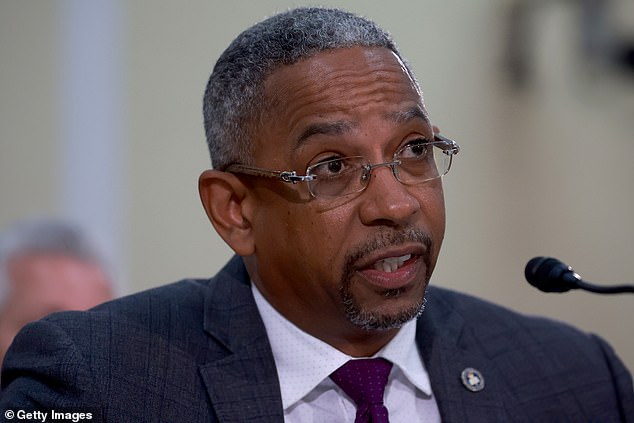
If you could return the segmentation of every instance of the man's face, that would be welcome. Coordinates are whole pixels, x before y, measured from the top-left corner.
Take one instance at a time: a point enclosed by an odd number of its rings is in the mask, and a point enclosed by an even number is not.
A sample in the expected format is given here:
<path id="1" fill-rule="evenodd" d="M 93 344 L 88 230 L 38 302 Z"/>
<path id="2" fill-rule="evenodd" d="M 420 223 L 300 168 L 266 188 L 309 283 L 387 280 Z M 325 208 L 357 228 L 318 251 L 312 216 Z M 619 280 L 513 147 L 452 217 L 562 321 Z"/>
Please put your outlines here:
<path id="1" fill-rule="evenodd" d="M 39 319 L 55 311 L 68 310 L 85 310 L 112 298 L 112 293 L 107 276 L 99 266 L 62 255 L 38 254 L 28 254 L 10 259 L 8 265 L 9 287 L 9 296 L 0 313 L 0 361 L 17 332 L 28 323 Z"/>
<path id="2" fill-rule="evenodd" d="M 396 180 L 388 166 L 374 168 L 365 192 L 334 199 L 312 198 L 303 183 L 294 185 L 257 178 L 247 179 L 253 194 L 252 208 L 256 255 L 247 259 L 251 276 L 265 296 L 283 315 L 308 332 L 333 344 L 332 338 L 347 339 L 377 333 L 375 329 L 391 329 L 416 316 L 422 309 L 426 286 L 435 264 L 444 234 L 444 203 L 441 181 L 437 180 L 407 187 Z M 300 175 L 310 165 L 329 159 L 347 156 L 364 156 L 372 163 L 388 162 L 400 147 L 420 139 L 433 140 L 433 130 L 427 118 L 420 95 L 399 59 L 389 49 L 356 47 L 323 52 L 301 62 L 277 70 L 265 81 L 265 92 L 271 103 L 255 145 L 255 166 L 278 170 L 296 170 Z"/>

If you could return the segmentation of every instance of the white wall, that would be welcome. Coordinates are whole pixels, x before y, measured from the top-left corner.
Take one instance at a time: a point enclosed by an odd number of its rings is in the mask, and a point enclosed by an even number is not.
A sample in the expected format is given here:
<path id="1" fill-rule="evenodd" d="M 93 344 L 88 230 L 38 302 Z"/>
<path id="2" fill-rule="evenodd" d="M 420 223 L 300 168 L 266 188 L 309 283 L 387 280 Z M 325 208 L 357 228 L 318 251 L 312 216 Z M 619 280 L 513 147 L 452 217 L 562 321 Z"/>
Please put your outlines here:
<path id="1" fill-rule="evenodd" d="M 530 314 L 545 314 L 600 334 L 610 341 L 629 367 L 634 370 L 634 344 L 630 323 L 634 318 L 633 296 L 602 297 L 581 293 L 543 295 L 525 283 L 522 271 L 527 260 L 536 255 L 552 255 L 566 260 L 587 279 L 604 283 L 634 282 L 634 226 L 629 220 L 634 214 L 634 164 L 634 81 L 607 71 L 591 77 L 575 53 L 576 22 L 573 9 L 565 2 L 544 8 L 537 22 L 535 53 L 537 76 L 533 89 L 519 95 L 510 90 L 501 67 L 508 1 L 431 1 L 369 2 L 324 1 L 320 4 L 344 6 L 370 17 L 391 31 L 422 82 L 430 115 L 446 134 L 460 142 L 463 149 L 445 182 L 449 227 L 434 283 L 470 292 Z M 208 166 L 200 109 L 203 89 L 216 57 L 242 29 L 266 16 L 302 1 L 205 1 L 173 2 L 164 0 L 151 2 L 115 2 L 118 11 L 108 36 L 120 44 L 121 73 L 117 89 L 121 89 L 121 134 L 116 141 L 119 156 L 111 157 L 117 192 L 111 198 L 122 215 L 108 247 L 128 293 L 188 276 L 205 277 L 214 273 L 231 254 L 206 220 L 196 190 L 198 174 Z M 77 183 L 63 179 L 65 163 L 59 154 L 69 143 L 62 136 L 68 124 L 60 109 L 67 94 L 57 86 L 68 63 L 61 61 L 66 47 L 62 31 L 71 2 L 4 1 L 0 5 L 0 227 L 29 213 L 73 215 L 61 199 Z M 627 0 L 617 1 L 620 24 L 634 26 L 634 16 Z"/>

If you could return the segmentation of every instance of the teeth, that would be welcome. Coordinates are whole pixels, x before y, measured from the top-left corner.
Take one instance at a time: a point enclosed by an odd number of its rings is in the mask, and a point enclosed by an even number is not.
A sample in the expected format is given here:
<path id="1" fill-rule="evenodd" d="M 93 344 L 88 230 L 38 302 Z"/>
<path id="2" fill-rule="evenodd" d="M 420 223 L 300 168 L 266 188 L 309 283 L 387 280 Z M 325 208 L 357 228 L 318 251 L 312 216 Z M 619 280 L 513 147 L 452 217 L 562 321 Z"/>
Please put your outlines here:
<path id="1" fill-rule="evenodd" d="M 393 272 L 399 269 L 403 265 L 405 261 L 409 260 L 411 258 L 411 254 L 407 254 L 399 257 L 391 257 L 384 259 L 378 261 L 374 263 L 374 269 L 377 270 L 389 273 Z"/>

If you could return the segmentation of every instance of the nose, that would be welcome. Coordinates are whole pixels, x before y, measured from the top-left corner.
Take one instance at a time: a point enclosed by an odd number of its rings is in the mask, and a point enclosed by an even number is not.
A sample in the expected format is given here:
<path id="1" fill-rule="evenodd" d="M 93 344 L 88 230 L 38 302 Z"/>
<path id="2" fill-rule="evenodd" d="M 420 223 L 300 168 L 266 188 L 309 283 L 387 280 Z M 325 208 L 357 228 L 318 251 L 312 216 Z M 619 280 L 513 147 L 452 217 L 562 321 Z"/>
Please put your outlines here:
<path id="1" fill-rule="evenodd" d="M 368 185 L 361 197 L 361 203 L 359 212 L 361 221 L 366 225 L 381 225 L 393 227 L 407 226 L 411 221 L 421 210 L 421 205 L 419 199 L 413 195 L 411 190 L 420 189 L 420 187 L 409 187 L 398 181 L 393 173 L 392 166 L 387 165 L 374 166 L 370 172 Z"/>

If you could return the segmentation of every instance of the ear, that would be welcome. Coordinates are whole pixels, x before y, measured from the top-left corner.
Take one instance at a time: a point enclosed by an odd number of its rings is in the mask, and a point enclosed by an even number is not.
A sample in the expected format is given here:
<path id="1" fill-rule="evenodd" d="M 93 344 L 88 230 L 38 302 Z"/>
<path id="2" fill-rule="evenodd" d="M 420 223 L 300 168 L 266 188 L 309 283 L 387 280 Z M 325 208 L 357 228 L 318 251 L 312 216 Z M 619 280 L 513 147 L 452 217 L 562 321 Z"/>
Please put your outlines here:
<path id="1" fill-rule="evenodd" d="M 225 242 L 240 256 L 248 256 L 254 253 L 254 241 L 251 222 L 245 212 L 244 202 L 247 197 L 248 189 L 236 175 L 215 170 L 206 170 L 200 175 L 198 184 L 201 201 L 208 217 L 215 229 Z"/>
<path id="2" fill-rule="evenodd" d="M 435 125 L 432 125 L 432 127 L 434 134 L 437 134 L 441 132 L 439 127 Z"/>

